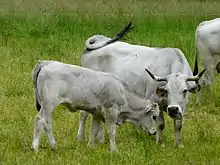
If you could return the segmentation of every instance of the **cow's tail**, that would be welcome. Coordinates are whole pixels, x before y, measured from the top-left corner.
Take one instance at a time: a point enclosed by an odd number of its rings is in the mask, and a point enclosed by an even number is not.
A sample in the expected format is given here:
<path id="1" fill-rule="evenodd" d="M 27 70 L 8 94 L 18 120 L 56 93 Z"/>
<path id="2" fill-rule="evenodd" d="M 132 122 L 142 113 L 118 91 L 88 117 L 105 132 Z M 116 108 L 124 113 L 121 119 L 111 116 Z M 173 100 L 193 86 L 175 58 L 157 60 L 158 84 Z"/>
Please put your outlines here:
<path id="1" fill-rule="evenodd" d="M 105 46 L 115 42 L 121 39 L 128 33 L 129 33 L 130 30 L 134 28 L 134 25 L 133 27 L 131 22 L 123 28 L 117 35 L 116 33 L 116 36 L 110 39 L 103 42 L 95 43 L 95 39 L 96 38 L 92 37 L 85 42 L 87 52 L 88 51 L 90 51 L 94 50 L 99 49 Z"/>
<path id="2" fill-rule="evenodd" d="M 198 70 L 198 53 L 197 40 L 197 32 L 196 30 L 195 39 L 195 60 L 194 67 L 193 76 L 196 76 L 197 75 L 199 71 Z"/>
<path id="3" fill-rule="evenodd" d="M 32 77 L 34 88 L 35 102 L 37 110 L 40 111 L 41 107 L 39 100 L 39 96 L 38 92 L 37 83 L 38 76 L 42 68 L 50 62 L 48 61 L 44 61 L 46 62 L 38 60 L 32 72 Z"/>

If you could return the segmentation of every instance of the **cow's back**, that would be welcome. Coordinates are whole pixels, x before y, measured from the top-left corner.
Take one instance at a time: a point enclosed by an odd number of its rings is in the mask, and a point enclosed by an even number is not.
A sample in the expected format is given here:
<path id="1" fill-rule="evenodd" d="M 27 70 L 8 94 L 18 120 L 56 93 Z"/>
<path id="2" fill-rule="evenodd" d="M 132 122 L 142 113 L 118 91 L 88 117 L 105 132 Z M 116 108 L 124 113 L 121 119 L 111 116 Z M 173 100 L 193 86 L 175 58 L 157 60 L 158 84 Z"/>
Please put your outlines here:
<path id="1" fill-rule="evenodd" d="M 220 18 L 217 18 L 212 20 L 203 22 L 197 27 L 195 37 L 196 37 L 196 41 L 198 48 L 200 52 L 201 55 L 201 53 L 204 54 L 201 58 L 205 58 L 203 59 L 206 60 L 205 55 L 206 54 L 207 54 L 206 57 L 210 52 L 210 54 L 215 55 L 220 55 Z"/>
<path id="2" fill-rule="evenodd" d="M 129 87 L 138 95 L 144 97 L 146 93 L 147 88 L 154 83 L 151 79 L 147 73 L 146 75 L 145 67 L 152 69 L 152 72 L 160 76 L 166 76 L 174 72 L 181 72 L 182 66 L 186 67 L 185 71 L 191 70 L 188 65 L 183 65 L 186 63 L 188 64 L 187 60 L 184 57 L 183 53 L 179 49 L 175 48 L 154 48 L 136 45 L 129 44 L 122 42 L 116 42 L 100 49 L 83 54 L 81 61 L 82 65 L 87 68 L 98 70 L 115 74 L 128 83 Z"/>

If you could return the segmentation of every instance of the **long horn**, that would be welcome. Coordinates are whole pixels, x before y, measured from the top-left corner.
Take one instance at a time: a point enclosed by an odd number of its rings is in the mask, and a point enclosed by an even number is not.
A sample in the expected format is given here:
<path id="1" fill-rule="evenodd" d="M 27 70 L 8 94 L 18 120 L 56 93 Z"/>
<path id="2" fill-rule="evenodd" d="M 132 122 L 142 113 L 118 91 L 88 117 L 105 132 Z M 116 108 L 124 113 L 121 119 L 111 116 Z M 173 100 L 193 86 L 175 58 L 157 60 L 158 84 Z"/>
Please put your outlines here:
<path id="1" fill-rule="evenodd" d="M 195 76 L 189 77 L 188 76 L 187 81 L 198 81 L 202 76 L 206 70 L 206 69 L 205 67 L 202 71 Z"/>
<path id="2" fill-rule="evenodd" d="M 149 70 L 145 68 L 145 69 L 150 76 L 150 77 L 156 81 L 167 81 L 166 77 L 161 77 L 153 75 Z"/>

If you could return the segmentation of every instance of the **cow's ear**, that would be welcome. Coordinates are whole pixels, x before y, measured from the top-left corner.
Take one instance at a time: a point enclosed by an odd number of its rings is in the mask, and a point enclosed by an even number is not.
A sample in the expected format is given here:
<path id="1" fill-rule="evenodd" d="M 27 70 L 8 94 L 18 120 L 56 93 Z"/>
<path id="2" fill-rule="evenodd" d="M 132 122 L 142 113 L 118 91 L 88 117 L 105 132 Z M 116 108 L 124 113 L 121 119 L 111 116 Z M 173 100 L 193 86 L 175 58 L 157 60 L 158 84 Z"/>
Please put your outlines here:
<path id="1" fill-rule="evenodd" d="M 196 93 L 196 91 L 200 91 L 201 87 L 199 84 L 196 84 L 196 85 L 189 87 L 188 86 L 188 91 L 191 93 Z"/>
<path id="2" fill-rule="evenodd" d="M 159 97 L 167 97 L 167 91 L 164 86 L 162 87 L 157 87 L 156 92 Z"/>
<path id="3" fill-rule="evenodd" d="M 219 61 L 216 66 L 216 69 L 219 74 L 220 72 L 220 61 Z"/>

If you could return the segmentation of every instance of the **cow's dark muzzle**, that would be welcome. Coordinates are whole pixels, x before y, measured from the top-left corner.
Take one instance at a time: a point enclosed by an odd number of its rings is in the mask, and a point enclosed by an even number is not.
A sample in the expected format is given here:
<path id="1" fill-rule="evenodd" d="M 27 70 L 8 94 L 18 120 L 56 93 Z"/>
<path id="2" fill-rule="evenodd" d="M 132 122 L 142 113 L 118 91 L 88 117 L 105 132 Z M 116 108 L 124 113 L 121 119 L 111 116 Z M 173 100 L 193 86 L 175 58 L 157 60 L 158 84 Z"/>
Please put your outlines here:
<path id="1" fill-rule="evenodd" d="M 168 107 L 167 112 L 168 110 L 168 114 L 171 118 L 176 119 L 180 119 L 182 116 L 181 111 L 180 113 L 179 107 L 175 106 L 170 106 L 172 107 Z"/>

